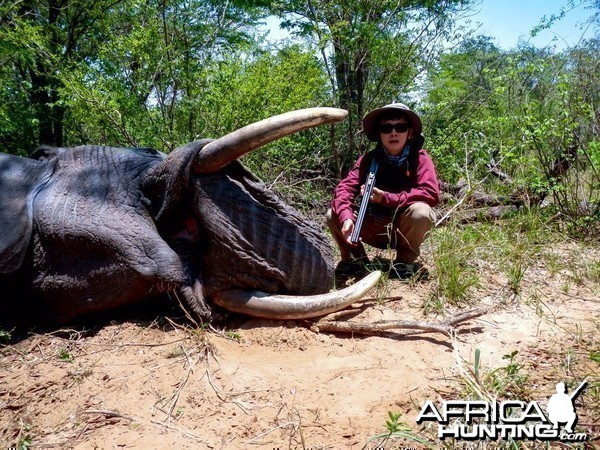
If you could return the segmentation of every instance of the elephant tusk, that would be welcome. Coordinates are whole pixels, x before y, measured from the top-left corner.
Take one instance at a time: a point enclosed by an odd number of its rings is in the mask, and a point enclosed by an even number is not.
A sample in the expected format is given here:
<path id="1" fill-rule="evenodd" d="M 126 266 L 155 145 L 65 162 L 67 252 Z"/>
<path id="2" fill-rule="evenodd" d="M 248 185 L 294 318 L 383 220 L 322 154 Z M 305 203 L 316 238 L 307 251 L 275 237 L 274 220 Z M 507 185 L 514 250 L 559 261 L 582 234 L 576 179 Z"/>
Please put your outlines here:
<path id="1" fill-rule="evenodd" d="M 381 271 L 374 271 L 355 284 L 341 290 L 323 294 L 308 296 L 300 296 L 269 294 L 259 291 L 235 290 L 222 291 L 212 296 L 212 301 L 218 305 L 230 311 L 256 317 L 284 320 L 289 319 L 307 319 L 321 316 L 338 311 L 359 300 L 371 290 L 377 283 L 381 276 Z"/>
<path id="2" fill-rule="evenodd" d="M 204 146 L 197 156 L 193 169 L 193 173 L 204 174 L 213 173 L 246 154 L 258 148 L 283 137 L 305 129 L 329 123 L 341 121 L 347 117 L 348 112 L 342 109 L 325 107 L 298 110 L 271 117 L 244 127 L 211 142 Z"/>

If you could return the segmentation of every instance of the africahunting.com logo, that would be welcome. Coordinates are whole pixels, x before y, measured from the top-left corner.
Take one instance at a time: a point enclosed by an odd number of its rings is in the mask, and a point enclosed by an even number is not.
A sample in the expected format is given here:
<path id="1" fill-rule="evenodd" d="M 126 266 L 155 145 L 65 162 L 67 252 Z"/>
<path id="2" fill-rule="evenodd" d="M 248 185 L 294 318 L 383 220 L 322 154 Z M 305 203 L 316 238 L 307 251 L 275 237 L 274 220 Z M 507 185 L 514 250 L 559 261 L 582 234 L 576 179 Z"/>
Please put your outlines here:
<path id="1" fill-rule="evenodd" d="M 583 442 L 588 440 L 587 433 L 575 433 L 574 428 L 577 421 L 577 415 L 573 403 L 588 382 L 584 380 L 570 395 L 566 393 L 565 383 L 556 384 L 556 393 L 551 396 L 547 404 L 545 414 L 537 401 L 526 402 L 509 400 L 501 402 L 473 401 L 445 401 L 437 406 L 430 400 L 425 402 L 416 420 L 417 424 L 429 421 L 438 422 L 438 435 L 439 439 L 451 438 L 469 440 L 501 439 L 506 440 L 559 440 L 565 442 Z"/>

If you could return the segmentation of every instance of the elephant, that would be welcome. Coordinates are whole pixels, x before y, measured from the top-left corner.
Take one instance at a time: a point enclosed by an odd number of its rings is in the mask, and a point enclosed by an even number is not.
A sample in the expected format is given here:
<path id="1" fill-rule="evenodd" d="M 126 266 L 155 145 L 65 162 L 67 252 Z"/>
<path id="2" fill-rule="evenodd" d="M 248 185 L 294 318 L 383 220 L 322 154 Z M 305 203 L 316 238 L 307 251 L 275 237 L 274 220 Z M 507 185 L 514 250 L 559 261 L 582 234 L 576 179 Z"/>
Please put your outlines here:
<path id="1" fill-rule="evenodd" d="M 40 147 L 28 157 L 0 153 L 0 283 L 5 311 L 36 315 L 40 320 L 63 323 L 130 305 L 158 296 L 173 296 L 203 321 L 210 321 L 214 305 L 246 315 L 276 319 L 296 319 L 316 317 L 341 309 L 362 296 L 375 285 L 380 274 L 372 273 L 352 286 L 331 292 L 334 276 L 334 259 L 331 243 L 320 227 L 283 202 L 239 161 L 240 157 L 284 136 L 312 127 L 342 121 L 348 113 L 344 110 L 322 107 L 289 112 L 248 125 L 215 140 L 205 139 L 186 144 L 167 154 L 148 148 L 118 148 L 88 145 L 71 148 Z"/>

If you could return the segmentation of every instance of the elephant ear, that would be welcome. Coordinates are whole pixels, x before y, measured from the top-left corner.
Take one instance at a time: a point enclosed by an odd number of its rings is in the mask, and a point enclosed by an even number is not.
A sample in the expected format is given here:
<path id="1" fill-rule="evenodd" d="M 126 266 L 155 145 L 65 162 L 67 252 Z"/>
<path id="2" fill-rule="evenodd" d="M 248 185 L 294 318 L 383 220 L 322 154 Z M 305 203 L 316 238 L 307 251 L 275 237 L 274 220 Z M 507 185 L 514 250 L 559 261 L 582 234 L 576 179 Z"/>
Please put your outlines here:
<path id="1" fill-rule="evenodd" d="M 33 215 L 33 202 L 36 195 L 48 181 L 53 171 L 54 163 L 38 161 L 7 154 L 0 154 L 0 273 L 9 273 L 19 269 L 23 262 L 31 239 Z"/>
<path id="2" fill-rule="evenodd" d="M 189 193 L 189 186 L 193 165 L 198 154 L 205 145 L 214 140 L 211 139 L 202 139 L 178 148 L 172 152 L 156 167 L 151 175 L 147 177 L 142 186 L 143 193 L 151 200 L 151 212 L 159 228 L 166 224 L 177 223 L 181 218 L 176 216 L 181 212 L 181 205 L 189 204 L 190 199 L 186 198 Z"/>

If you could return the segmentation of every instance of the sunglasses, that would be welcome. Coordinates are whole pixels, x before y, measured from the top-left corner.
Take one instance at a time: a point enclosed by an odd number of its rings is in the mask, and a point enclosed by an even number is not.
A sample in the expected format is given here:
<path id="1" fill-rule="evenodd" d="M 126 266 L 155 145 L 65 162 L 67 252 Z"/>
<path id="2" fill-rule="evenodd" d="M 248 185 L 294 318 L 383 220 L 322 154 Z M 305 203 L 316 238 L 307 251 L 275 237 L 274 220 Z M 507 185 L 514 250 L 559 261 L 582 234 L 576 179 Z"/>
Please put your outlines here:
<path id="1" fill-rule="evenodd" d="M 399 123 L 395 124 L 384 124 L 380 125 L 379 130 L 381 133 L 385 134 L 389 134 L 394 130 L 399 133 L 403 133 L 409 130 L 410 126 L 409 124 L 403 123 Z"/>

